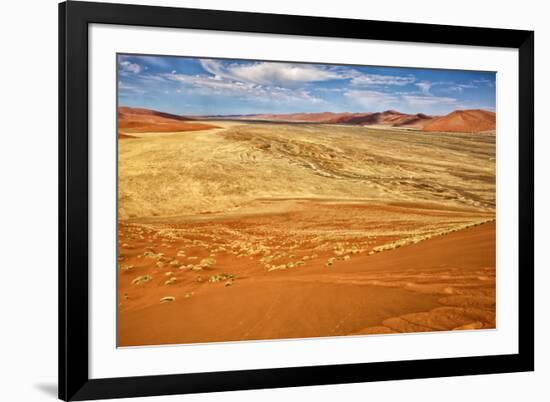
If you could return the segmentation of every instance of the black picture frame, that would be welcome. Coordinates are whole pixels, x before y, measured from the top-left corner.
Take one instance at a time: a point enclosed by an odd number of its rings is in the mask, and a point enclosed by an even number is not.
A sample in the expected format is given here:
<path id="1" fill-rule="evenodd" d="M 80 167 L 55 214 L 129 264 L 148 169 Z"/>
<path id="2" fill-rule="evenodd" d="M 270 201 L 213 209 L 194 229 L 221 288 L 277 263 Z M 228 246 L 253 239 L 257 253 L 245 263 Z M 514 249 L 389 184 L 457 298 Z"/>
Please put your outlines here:
<path id="1" fill-rule="evenodd" d="M 283 387 L 496 373 L 534 371 L 534 32 L 517 30 L 390 22 L 161 7 L 71 1 L 59 4 L 59 398 L 65 400 L 83 400 Z M 133 377 L 89 379 L 88 268 L 89 255 L 88 228 L 88 26 L 93 23 L 153 27 L 188 28 L 206 30 L 312 36 L 513 48 L 519 51 L 519 226 L 519 258 L 518 262 L 519 288 L 519 341 L 517 354 L 317 366 Z"/>

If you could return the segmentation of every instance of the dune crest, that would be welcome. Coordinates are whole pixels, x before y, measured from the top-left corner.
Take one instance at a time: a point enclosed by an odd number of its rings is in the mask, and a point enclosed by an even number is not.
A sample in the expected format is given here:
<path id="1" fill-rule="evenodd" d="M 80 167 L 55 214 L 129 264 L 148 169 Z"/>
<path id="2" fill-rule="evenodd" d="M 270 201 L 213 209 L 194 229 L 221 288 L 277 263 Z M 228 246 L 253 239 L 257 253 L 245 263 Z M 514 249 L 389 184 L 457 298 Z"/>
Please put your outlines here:
<path id="1" fill-rule="evenodd" d="M 484 110 L 457 110 L 445 116 L 436 118 L 426 123 L 423 127 L 423 131 L 440 132 L 465 132 L 472 133 L 495 130 L 496 126 L 496 113 Z"/>
<path id="2" fill-rule="evenodd" d="M 153 132 L 159 133 L 168 132 L 179 132 L 205 130 L 218 127 L 214 125 L 204 123 L 196 122 L 192 119 L 185 117 L 143 108 L 132 108 L 123 106 L 118 108 L 118 122 L 119 138 L 127 138 L 137 137 L 134 134 Z"/>

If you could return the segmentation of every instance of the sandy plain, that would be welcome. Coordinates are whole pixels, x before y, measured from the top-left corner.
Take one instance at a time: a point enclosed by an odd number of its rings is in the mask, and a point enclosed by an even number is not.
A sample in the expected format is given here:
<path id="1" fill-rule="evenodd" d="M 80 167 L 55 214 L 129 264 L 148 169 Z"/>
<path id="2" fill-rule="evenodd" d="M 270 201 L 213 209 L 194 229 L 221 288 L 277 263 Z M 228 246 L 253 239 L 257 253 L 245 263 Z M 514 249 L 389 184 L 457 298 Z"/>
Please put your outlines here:
<path id="1" fill-rule="evenodd" d="M 495 328 L 495 135 L 432 133 L 350 126 L 216 121 L 210 130 L 165 133 L 132 133 L 135 138 L 119 139 L 118 345 L 125 346 L 312 337 L 469 329 Z"/>

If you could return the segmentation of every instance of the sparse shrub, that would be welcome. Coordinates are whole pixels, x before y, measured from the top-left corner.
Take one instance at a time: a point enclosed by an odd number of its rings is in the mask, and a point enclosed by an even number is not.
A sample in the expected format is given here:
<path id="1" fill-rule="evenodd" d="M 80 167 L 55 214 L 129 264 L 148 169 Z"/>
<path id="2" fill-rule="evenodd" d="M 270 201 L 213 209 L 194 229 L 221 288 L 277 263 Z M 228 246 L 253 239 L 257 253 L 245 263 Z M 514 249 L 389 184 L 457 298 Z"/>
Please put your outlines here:
<path id="1" fill-rule="evenodd" d="M 162 253 L 155 253 L 151 251 L 146 251 L 143 255 L 148 258 L 155 259 L 155 260 L 160 261 L 164 256 L 164 254 Z"/>
<path id="2" fill-rule="evenodd" d="M 131 282 L 134 284 L 140 284 L 148 282 L 152 280 L 152 276 L 148 275 L 144 275 L 136 278 Z"/>
<path id="3" fill-rule="evenodd" d="M 175 297 L 171 296 L 165 296 L 160 299 L 160 303 L 162 304 L 175 301 Z"/>
<path id="4" fill-rule="evenodd" d="M 210 277 L 209 280 L 210 283 L 214 283 L 226 280 L 232 280 L 236 278 L 235 275 L 231 274 L 223 273 L 219 273 L 221 274 L 217 274 Z"/>
<path id="5" fill-rule="evenodd" d="M 213 266 L 216 262 L 216 260 L 212 258 L 206 258 L 201 260 L 200 265 L 202 267 L 209 267 Z"/>

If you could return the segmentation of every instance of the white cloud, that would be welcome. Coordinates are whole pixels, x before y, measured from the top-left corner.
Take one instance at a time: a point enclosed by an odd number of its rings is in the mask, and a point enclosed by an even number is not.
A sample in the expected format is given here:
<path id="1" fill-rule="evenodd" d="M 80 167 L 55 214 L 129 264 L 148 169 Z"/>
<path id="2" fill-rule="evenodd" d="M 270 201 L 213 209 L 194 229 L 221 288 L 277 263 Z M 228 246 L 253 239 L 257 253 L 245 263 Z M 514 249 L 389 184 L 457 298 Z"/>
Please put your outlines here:
<path id="1" fill-rule="evenodd" d="M 403 95 L 403 100 L 412 105 L 417 106 L 425 106 L 452 105 L 457 103 L 457 99 L 449 97 L 444 97 L 421 95 Z"/>
<path id="2" fill-rule="evenodd" d="M 118 83 L 118 88 L 121 93 L 136 94 L 144 94 L 147 92 L 143 89 L 120 81 Z"/>
<path id="3" fill-rule="evenodd" d="M 472 83 L 475 84 L 482 84 L 486 85 L 490 87 L 492 87 L 494 86 L 494 82 L 491 80 L 483 78 L 479 79 L 476 79 L 472 80 Z"/>
<path id="4" fill-rule="evenodd" d="M 138 63 L 133 63 L 127 60 L 123 60 L 119 62 L 119 65 L 122 71 L 129 73 L 138 74 L 141 72 L 141 67 Z"/>
<path id="5" fill-rule="evenodd" d="M 219 76 L 175 74 L 164 74 L 163 77 L 169 80 L 178 82 L 191 87 L 194 92 L 205 95 L 225 95 L 268 102 L 273 101 L 285 102 L 306 101 L 312 103 L 318 103 L 325 101 L 312 95 L 307 91 L 303 89 L 292 89 L 275 86 L 271 86 L 263 85 L 247 82 L 232 80 Z"/>
<path id="6" fill-rule="evenodd" d="M 426 111 L 426 109 L 456 107 L 458 103 L 457 99 L 450 97 L 440 97 L 431 95 L 415 94 L 400 92 L 389 93 L 380 91 L 364 90 L 348 90 L 344 95 L 354 103 L 362 107 L 367 111 L 378 111 L 391 108 L 401 111 L 419 112 Z"/>
<path id="7" fill-rule="evenodd" d="M 343 94 L 349 99 L 355 103 L 367 109 L 372 110 L 377 110 L 384 108 L 396 106 L 400 99 L 400 97 L 396 95 L 388 93 L 378 91 L 366 90 L 349 90 Z"/>
<path id="8" fill-rule="evenodd" d="M 235 63 L 227 65 L 215 60 L 202 59 L 201 64 L 204 69 L 219 79 L 226 79 L 258 84 L 265 85 L 289 85 L 301 83 L 324 81 L 334 79 L 341 79 L 343 78 L 336 70 L 318 67 L 314 65 L 308 65 L 285 63 L 276 63 L 260 62 L 249 64 L 243 64 Z"/>
<path id="9" fill-rule="evenodd" d="M 431 95 L 430 92 L 430 90 L 433 84 L 429 82 L 425 81 L 423 81 L 415 84 L 420 90 L 424 95 Z"/>
<path id="10" fill-rule="evenodd" d="M 447 90 L 457 92 L 462 93 L 464 89 L 472 89 L 477 88 L 477 86 L 472 84 L 455 84 L 457 85 L 452 85 L 447 88 Z"/>
<path id="11" fill-rule="evenodd" d="M 352 85 L 361 86 L 383 86 L 387 85 L 398 86 L 402 86 L 414 83 L 416 79 L 412 76 L 393 76 L 373 74 L 363 74 L 355 71 L 356 75 L 352 77 L 351 82 Z"/>
<path id="12" fill-rule="evenodd" d="M 403 86 L 415 82 L 415 78 L 411 75 L 407 76 L 394 76 L 374 74 L 366 74 L 347 68 L 288 63 L 258 62 L 250 64 L 235 63 L 226 65 L 216 60 L 202 59 L 201 64 L 204 69 L 219 79 L 226 79 L 265 85 L 291 86 L 303 83 L 333 80 L 349 80 L 353 86 L 385 86 L 390 85 Z"/>
<path id="13" fill-rule="evenodd" d="M 342 87 L 332 87 L 328 88 L 324 87 L 316 87 L 312 88 L 312 90 L 320 92 L 329 93 L 340 93 L 345 91 L 346 89 Z"/>

